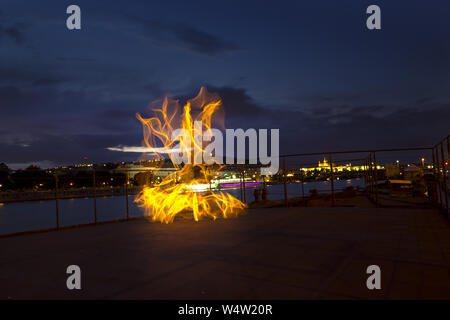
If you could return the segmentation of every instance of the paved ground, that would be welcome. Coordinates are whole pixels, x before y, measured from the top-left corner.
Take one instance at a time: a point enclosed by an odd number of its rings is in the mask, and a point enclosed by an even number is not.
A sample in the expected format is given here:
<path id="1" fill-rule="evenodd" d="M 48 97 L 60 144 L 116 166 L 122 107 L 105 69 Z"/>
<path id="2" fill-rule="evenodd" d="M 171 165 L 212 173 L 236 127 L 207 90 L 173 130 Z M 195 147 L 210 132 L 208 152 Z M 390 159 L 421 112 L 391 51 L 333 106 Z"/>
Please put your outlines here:
<path id="1" fill-rule="evenodd" d="M 337 299 L 450 298 L 450 227 L 446 219 L 436 211 L 412 209 L 335 208 L 251 209 L 248 214 L 235 219 L 196 222 L 183 220 L 167 225 L 140 220 L 0 239 L 0 298 L 31 298 L 182 299 Z M 82 291 L 70 291 L 66 289 L 66 267 L 72 264 L 80 265 L 82 272 Z M 366 288 L 366 267 L 373 264 L 381 266 L 381 291 L 371 291 Z"/>

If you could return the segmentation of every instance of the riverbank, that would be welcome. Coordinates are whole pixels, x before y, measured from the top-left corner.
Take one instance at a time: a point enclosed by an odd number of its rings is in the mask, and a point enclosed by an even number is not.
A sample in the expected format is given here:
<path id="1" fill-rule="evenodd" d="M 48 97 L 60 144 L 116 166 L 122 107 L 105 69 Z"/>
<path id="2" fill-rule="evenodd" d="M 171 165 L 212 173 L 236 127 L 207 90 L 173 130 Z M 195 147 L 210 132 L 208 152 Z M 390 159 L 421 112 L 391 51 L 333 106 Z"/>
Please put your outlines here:
<path id="1" fill-rule="evenodd" d="M 84 188 L 82 189 L 67 189 L 55 191 L 56 190 L 32 191 L 9 191 L 0 193 L 0 203 L 8 203 L 32 201 L 45 201 L 59 199 L 67 199 L 90 198 L 94 197 L 94 188 Z M 96 197 L 123 196 L 127 193 L 124 187 L 110 187 L 108 188 L 96 188 L 95 193 Z M 142 189 L 138 187 L 131 187 L 127 189 L 129 195 L 136 195 Z"/>

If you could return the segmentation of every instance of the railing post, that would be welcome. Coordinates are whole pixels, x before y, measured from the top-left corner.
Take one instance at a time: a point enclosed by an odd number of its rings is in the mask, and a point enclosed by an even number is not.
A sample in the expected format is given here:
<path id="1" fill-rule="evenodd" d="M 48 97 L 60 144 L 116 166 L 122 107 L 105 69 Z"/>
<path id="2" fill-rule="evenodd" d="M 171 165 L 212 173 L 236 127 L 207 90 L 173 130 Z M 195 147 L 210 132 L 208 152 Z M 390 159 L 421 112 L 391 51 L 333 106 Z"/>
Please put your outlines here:
<path id="1" fill-rule="evenodd" d="M 283 161 L 283 174 L 284 192 L 284 198 L 285 206 L 288 207 L 288 203 L 287 188 L 287 183 L 286 166 L 286 159 L 284 156 Z"/>
<path id="2" fill-rule="evenodd" d="M 301 180 L 302 186 L 302 197 L 304 200 L 305 195 L 304 194 L 304 178 L 305 172 L 302 170 L 301 169 L 302 175 L 302 182 Z"/>
<path id="3" fill-rule="evenodd" d="M 372 163 L 372 155 L 373 154 L 369 153 L 368 166 L 369 188 L 369 196 L 372 201 L 373 199 L 373 180 Z"/>
<path id="4" fill-rule="evenodd" d="M 439 160 L 439 153 L 437 147 L 434 148 L 436 155 L 436 177 L 437 181 L 438 197 L 438 201 L 439 207 L 442 207 L 442 203 L 443 203 L 442 199 L 441 180 L 441 176 Z"/>
<path id="5" fill-rule="evenodd" d="M 378 208 L 379 203 L 378 202 L 378 182 L 377 169 L 376 154 L 374 151 L 373 153 L 374 166 L 375 170 L 374 172 L 375 188 L 375 203 Z"/>
<path id="6" fill-rule="evenodd" d="M 365 163 L 367 162 L 363 161 L 364 175 L 364 184 L 367 189 L 367 181 L 366 168 Z"/>
<path id="7" fill-rule="evenodd" d="M 448 190 L 446 172 L 446 162 L 444 150 L 443 146 L 443 142 L 441 142 L 441 151 L 442 165 L 443 183 L 444 188 L 445 204 L 445 208 L 447 211 L 447 215 L 448 213 Z"/>
<path id="8" fill-rule="evenodd" d="M 243 190 L 244 203 L 247 203 L 246 199 L 246 195 L 245 180 L 245 171 L 242 171 L 243 188 Z"/>
<path id="9" fill-rule="evenodd" d="M 55 182 L 55 194 L 56 212 L 56 227 L 58 230 L 59 226 L 59 198 L 58 181 L 58 176 L 56 170 L 55 171 L 55 176 L 54 174 Z"/>
<path id="10" fill-rule="evenodd" d="M 334 185 L 334 175 L 333 171 L 334 171 L 332 159 L 332 156 L 330 152 L 329 157 L 330 166 L 331 176 L 330 178 L 331 182 L 331 190 L 332 202 L 332 206 L 335 206 L 335 202 Z"/>
<path id="11" fill-rule="evenodd" d="M 127 221 L 129 218 L 129 201 L 128 196 L 129 198 L 128 185 L 129 181 L 128 178 L 128 171 L 126 174 L 125 185 L 125 189 L 126 205 L 126 215 Z"/>
<path id="12" fill-rule="evenodd" d="M 95 169 L 93 166 L 93 190 L 94 208 L 94 222 L 97 223 L 97 211 L 96 194 L 96 178 Z"/>
<path id="13" fill-rule="evenodd" d="M 242 179 L 241 175 L 239 175 L 239 179 L 240 193 L 240 198 L 243 203 L 244 201 L 243 196 L 243 192 Z"/>
<path id="14" fill-rule="evenodd" d="M 433 165 L 432 169 L 433 175 L 436 176 L 436 161 L 435 156 L 434 149 L 432 149 L 432 167 Z"/>
<path id="15" fill-rule="evenodd" d="M 369 163 L 367 158 L 365 161 L 365 169 L 366 185 L 366 192 L 369 196 L 370 194 L 370 189 L 369 191 L 370 185 L 369 168 L 368 163 Z"/>
<path id="16" fill-rule="evenodd" d="M 433 185 L 433 192 L 436 192 L 436 194 L 438 189 L 437 186 L 437 178 L 436 165 L 436 161 L 435 157 L 434 148 L 431 149 L 432 157 L 432 163 Z M 436 196 L 431 198 L 433 205 L 437 205 L 437 193 Z M 428 192 L 430 192 L 429 189 Z"/>

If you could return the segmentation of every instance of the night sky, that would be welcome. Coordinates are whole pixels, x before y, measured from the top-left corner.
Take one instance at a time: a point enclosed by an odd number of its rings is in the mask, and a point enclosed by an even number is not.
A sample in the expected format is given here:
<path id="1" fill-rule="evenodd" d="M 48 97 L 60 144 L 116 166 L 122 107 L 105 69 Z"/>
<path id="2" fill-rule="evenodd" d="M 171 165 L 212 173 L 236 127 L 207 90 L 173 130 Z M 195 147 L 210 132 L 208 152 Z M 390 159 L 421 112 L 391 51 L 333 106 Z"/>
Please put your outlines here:
<path id="1" fill-rule="evenodd" d="M 107 147 L 122 145 L 136 146 L 142 143 L 142 128 L 134 113 L 146 113 L 150 102 L 168 93 L 175 97 L 194 97 L 202 85 L 215 92 L 223 98 L 227 128 L 280 128 L 281 153 L 350 149 L 431 145 L 450 133 L 450 3 L 446 1 L 356 1 L 352 0 L 306 1 L 98 1 L 39 1 L 1 0 L 0 7 L 0 160 L 15 168 L 33 163 L 46 167 L 62 164 L 82 163 L 85 156 L 92 162 L 135 160 L 140 155 L 108 151 Z M 81 7 L 82 29 L 74 32 L 66 28 L 66 7 L 74 3 Z M 366 27 L 366 7 L 374 3 L 381 7 L 382 30 L 369 31 Z"/>

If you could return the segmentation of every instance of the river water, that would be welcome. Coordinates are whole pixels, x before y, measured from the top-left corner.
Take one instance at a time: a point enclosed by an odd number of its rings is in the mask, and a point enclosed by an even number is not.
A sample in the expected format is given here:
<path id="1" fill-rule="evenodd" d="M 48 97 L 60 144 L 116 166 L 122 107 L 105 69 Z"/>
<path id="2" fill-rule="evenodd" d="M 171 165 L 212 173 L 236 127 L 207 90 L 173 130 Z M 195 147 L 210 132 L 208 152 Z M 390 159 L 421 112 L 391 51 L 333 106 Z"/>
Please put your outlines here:
<path id="1" fill-rule="evenodd" d="M 11 203 L 0 204 L 0 234 L 6 234 L 25 231 L 52 228 L 56 227 L 56 202 L 51 200 L 44 201 L 35 201 Z M 91 223 L 94 223 L 94 198 L 77 198 L 75 199 L 69 199 L 59 200 L 59 218 L 60 226 L 67 226 Z M 126 200 L 125 196 L 114 196 L 110 197 L 97 197 L 97 215 L 98 221 L 106 221 L 126 218 Z M 304 183 L 304 190 L 305 196 L 309 196 L 309 191 L 316 188 L 319 192 L 330 193 L 331 187 L 330 181 L 320 181 L 318 182 L 310 182 Z M 364 179 L 357 178 L 349 180 L 339 180 L 334 182 L 335 190 L 339 191 L 349 186 L 358 187 L 364 187 Z M 269 200 L 276 200 L 283 199 L 284 195 L 284 185 L 273 185 L 267 187 L 267 196 Z M 129 212 L 131 217 L 137 217 L 145 215 L 143 209 L 139 208 L 134 201 L 135 196 L 129 196 Z M 301 183 L 293 183 L 287 185 L 287 189 L 288 197 L 295 197 L 302 196 L 302 187 Z M 249 203 L 254 200 L 253 192 L 254 188 L 246 187 L 246 199 Z M 230 189 L 225 191 L 240 199 L 240 188 L 235 189 Z"/>

